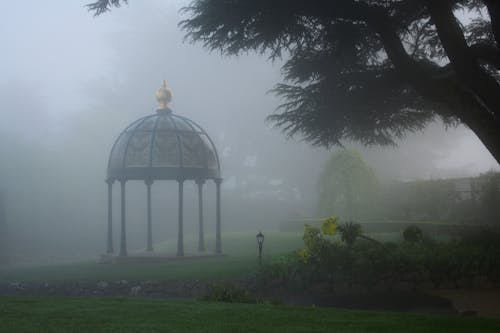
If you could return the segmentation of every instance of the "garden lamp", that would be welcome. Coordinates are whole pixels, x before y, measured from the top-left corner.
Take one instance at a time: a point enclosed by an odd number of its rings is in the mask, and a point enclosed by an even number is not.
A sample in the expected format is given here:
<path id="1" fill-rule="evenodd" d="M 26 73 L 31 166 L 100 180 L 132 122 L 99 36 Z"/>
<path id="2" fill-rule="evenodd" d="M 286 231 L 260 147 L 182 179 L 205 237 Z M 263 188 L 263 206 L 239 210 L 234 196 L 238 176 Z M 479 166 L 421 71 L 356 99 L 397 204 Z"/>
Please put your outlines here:
<path id="1" fill-rule="evenodd" d="M 263 234 L 259 231 L 259 232 L 256 236 L 257 241 L 259 248 L 259 264 L 262 265 L 262 247 L 264 242 L 264 238 L 265 238 Z"/>

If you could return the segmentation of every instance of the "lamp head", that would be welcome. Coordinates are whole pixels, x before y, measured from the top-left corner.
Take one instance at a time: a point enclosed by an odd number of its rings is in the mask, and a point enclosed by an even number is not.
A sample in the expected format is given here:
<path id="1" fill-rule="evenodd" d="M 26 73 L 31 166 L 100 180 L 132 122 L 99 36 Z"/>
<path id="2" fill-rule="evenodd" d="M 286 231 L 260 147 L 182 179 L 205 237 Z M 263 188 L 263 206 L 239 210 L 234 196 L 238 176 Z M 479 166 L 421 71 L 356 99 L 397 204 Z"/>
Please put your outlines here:
<path id="1" fill-rule="evenodd" d="M 257 241 L 259 245 L 263 244 L 264 240 L 264 238 L 265 238 L 263 234 L 259 231 L 259 232 L 256 236 Z"/>

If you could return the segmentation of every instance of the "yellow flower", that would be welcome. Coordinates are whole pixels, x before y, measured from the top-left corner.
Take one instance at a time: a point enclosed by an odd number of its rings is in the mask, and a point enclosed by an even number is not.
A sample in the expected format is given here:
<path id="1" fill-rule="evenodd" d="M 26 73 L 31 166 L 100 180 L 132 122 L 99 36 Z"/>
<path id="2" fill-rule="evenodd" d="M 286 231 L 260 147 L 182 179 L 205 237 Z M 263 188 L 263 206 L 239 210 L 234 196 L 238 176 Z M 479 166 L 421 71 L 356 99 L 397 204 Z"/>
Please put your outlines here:
<path id="1" fill-rule="evenodd" d="M 337 228 L 337 217 L 333 216 L 328 218 L 322 223 L 321 230 L 323 234 L 328 235 L 335 235 Z"/>

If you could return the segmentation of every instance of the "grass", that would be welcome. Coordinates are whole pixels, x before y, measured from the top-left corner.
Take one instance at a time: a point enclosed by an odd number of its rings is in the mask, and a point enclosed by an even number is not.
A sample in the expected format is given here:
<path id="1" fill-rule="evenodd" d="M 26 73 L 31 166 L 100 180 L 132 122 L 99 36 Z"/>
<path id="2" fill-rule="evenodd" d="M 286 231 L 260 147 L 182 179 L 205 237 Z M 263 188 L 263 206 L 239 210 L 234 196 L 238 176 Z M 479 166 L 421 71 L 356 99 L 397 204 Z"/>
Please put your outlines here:
<path id="1" fill-rule="evenodd" d="M 278 306 L 266 304 L 237 304 L 128 298 L 11 297 L 0 297 L 0 332 L 196 332 L 375 332 L 500 332 L 500 320 L 387 312 L 356 311 L 326 308 Z M 0 282 L 27 281 L 75 281 L 121 280 L 216 279 L 241 276 L 255 272 L 257 265 L 257 248 L 254 233 L 233 233 L 224 235 L 223 246 L 227 256 L 158 263 L 99 264 L 91 262 L 35 267 L 15 267 L 0 269 Z M 283 232 L 267 232 L 264 247 L 265 259 L 303 246 L 301 233 Z M 158 251 L 175 252 L 175 241 L 155 245 Z M 195 238 L 187 241 L 186 248 L 195 248 Z M 213 243 L 213 239 L 207 238 L 207 244 Z M 378 235 L 383 238 L 391 235 Z"/>
<path id="2" fill-rule="evenodd" d="M 9 267 L 0 269 L 0 282 L 61 281 L 73 281 L 128 280 L 132 281 L 145 280 L 198 279 L 227 278 L 242 276 L 255 272 L 258 264 L 258 255 L 255 233 L 228 233 L 223 236 L 223 250 L 226 256 L 222 257 L 200 258 L 160 263 L 132 263 L 110 264 L 98 264 L 97 260 L 92 262 L 82 262 L 58 265 Z M 266 232 L 266 237 L 264 245 L 264 259 L 279 254 L 287 252 L 302 246 L 301 233 L 283 232 Z M 173 241 L 156 244 L 156 252 L 175 253 L 176 243 Z M 195 248 L 196 244 L 195 238 L 186 238 L 186 249 Z M 207 236 L 206 245 L 214 243 L 212 238 Z"/>
<path id="3" fill-rule="evenodd" d="M 231 233 L 224 233 L 222 239 L 223 247 L 223 251 L 230 256 L 241 257 L 251 256 L 255 257 L 259 254 L 256 241 L 256 233 L 242 232 L 233 232 Z M 267 256 L 284 253 L 303 246 L 302 231 L 298 232 L 288 232 L 273 231 L 265 233 L 264 254 Z M 175 253 L 177 244 L 175 240 L 155 245 L 155 250 L 162 252 Z M 191 237 L 187 237 L 185 241 L 185 247 L 187 252 L 194 252 L 197 247 L 197 238 L 191 234 Z M 207 235 L 205 242 L 208 250 L 215 243 L 214 235 Z"/>
<path id="4" fill-rule="evenodd" d="M 450 316 L 423 315 L 387 312 L 356 311 L 327 308 L 279 306 L 271 305 L 240 304 L 132 299 L 66 298 L 42 297 L 0 297 L 0 332 L 162 332 L 327 332 L 455 332 L 500 332 L 500 321 L 480 318 L 470 318 Z"/>

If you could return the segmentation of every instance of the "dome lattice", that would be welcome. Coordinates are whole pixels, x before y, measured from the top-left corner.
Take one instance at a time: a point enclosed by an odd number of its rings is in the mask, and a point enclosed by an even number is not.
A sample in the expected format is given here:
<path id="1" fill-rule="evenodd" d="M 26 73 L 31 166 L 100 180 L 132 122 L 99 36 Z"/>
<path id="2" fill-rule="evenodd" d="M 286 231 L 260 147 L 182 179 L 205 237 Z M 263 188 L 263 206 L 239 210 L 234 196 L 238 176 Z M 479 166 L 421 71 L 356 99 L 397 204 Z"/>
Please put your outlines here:
<path id="1" fill-rule="evenodd" d="M 108 179 L 125 179 L 129 180 L 152 179 L 215 179 L 220 178 L 220 165 L 216 148 L 207 133 L 198 125 L 190 119 L 176 115 L 165 105 L 162 109 L 157 110 L 156 114 L 141 118 L 129 125 L 119 136 L 112 148 L 108 164 Z"/>

